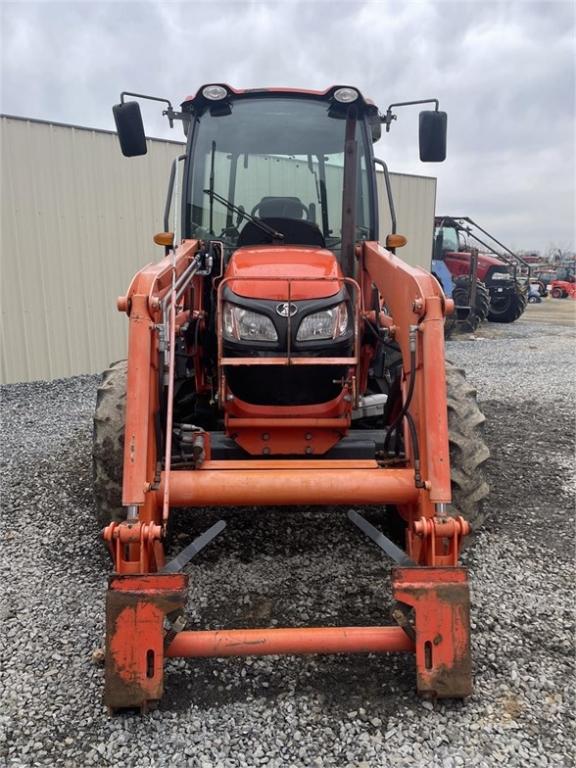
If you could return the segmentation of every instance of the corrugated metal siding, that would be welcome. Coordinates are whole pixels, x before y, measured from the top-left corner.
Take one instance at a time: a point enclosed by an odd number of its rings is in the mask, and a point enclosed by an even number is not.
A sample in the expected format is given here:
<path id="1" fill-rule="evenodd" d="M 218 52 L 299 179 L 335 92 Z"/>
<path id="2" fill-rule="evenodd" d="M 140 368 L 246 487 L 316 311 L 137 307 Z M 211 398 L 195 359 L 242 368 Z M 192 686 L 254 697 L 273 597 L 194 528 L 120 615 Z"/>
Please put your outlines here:
<path id="1" fill-rule="evenodd" d="M 146 264 L 163 256 L 159 248 L 151 242 L 152 233 L 163 230 L 162 221 L 170 165 L 174 157 L 183 152 L 181 143 L 149 139 L 148 155 L 138 158 L 122 158 L 113 133 L 2 116 L 0 138 L 2 167 L 0 280 L 1 284 L 0 381 L 4 383 L 57 378 L 103 370 L 110 361 L 126 356 L 127 319 L 115 309 L 116 296 L 125 292 L 134 274 Z M 391 174 L 399 231 L 408 237 L 409 244 L 398 253 L 410 263 L 429 264 L 435 199 L 435 179 Z M 387 204 L 382 177 L 379 181 L 381 240 L 390 230 Z"/>
<path id="2" fill-rule="evenodd" d="M 419 266 L 429 269 L 431 263 L 436 195 L 436 178 L 429 177 L 390 173 L 391 185 L 397 221 L 397 231 L 407 237 L 407 245 L 397 250 L 397 255 L 412 266 Z M 387 235 L 392 231 L 383 173 L 378 173 L 378 189 L 380 224 L 380 240 L 383 244 Z"/>
<path id="3" fill-rule="evenodd" d="M 121 156 L 115 134 L 3 117 L 1 122 L 2 174 L 2 222 L 1 305 L 2 314 L 0 376 L 2 382 L 55 378 L 100 371 L 113 359 L 125 355 L 127 322 L 115 309 L 116 296 L 125 292 L 134 273 L 145 264 L 160 257 L 160 249 L 151 242 L 151 234 L 162 229 L 162 215 L 171 160 L 182 151 L 180 144 L 150 140 L 148 155 L 130 160 Z"/>

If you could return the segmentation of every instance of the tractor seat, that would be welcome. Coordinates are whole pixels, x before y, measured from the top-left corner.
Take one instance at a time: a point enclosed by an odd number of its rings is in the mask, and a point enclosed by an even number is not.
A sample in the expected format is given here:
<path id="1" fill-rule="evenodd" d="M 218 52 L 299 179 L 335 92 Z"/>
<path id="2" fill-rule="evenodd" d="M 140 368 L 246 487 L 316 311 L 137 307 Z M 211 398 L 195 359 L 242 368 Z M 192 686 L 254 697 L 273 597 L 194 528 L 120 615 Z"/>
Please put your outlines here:
<path id="1" fill-rule="evenodd" d="M 325 239 L 317 225 L 306 220 L 278 217 L 262 217 L 263 222 L 284 235 L 284 239 L 281 241 L 282 245 L 305 245 L 322 248 L 326 248 Z M 237 243 L 237 247 L 241 247 L 268 244 L 272 243 L 272 238 L 254 223 L 249 220 L 240 232 Z"/>
<path id="2" fill-rule="evenodd" d="M 278 197 L 268 196 L 264 198 L 252 209 L 251 214 L 260 218 L 285 218 L 299 220 L 308 219 L 308 208 L 302 203 L 298 197 Z"/>

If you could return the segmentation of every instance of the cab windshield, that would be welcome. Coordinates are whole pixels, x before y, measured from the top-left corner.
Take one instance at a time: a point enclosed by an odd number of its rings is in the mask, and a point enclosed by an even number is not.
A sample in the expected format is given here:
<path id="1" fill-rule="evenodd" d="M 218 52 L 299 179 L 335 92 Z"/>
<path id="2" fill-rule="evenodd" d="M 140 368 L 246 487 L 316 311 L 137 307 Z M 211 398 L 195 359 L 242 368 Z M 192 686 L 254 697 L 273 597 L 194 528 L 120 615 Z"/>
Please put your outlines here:
<path id="1" fill-rule="evenodd" d="M 341 242 L 345 139 L 347 125 L 346 112 L 334 110 L 329 102 L 311 99 L 265 97 L 240 99 L 225 107 L 217 105 L 197 117 L 190 141 L 189 154 L 192 160 L 188 175 L 185 215 L 187 236 L 205 239 L 220 239 L 230 248 L 256 243 L 271 242 L 272 238 L 258 222 L 266 223 L 283 236 L 279 244 L 325 245 L 337 250 Z M 360 120 L 351 126 L 357 140 L 356 240 L 373 237 L 371 191 L 367 169 L 366 133 Z M 257 218 L 257 222 L 249 221 L 243 212 Z"/>
<path id="2" fill-rule="evenodd" d="M 459 252 L 460 248 L 459 236 L 457 230 L 453 227 L 445 226 L 435 230 L 437 235 L 440 231 L 442 234 L 442 248 L 443 252 Z"/>

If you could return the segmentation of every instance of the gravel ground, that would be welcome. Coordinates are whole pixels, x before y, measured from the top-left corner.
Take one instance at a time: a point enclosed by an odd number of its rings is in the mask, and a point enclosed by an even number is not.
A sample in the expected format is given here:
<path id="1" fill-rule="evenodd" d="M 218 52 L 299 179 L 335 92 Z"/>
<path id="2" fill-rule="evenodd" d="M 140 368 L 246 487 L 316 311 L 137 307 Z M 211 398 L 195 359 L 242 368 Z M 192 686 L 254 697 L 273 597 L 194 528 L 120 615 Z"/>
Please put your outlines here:
<path id="1" fill-rule="evenodd" d="M 574 383 L 573 329 L 524 322 L 449 342 L 449 358 L 467 368 L 489 419 L 491 519 L 466 552 L 473 588 L 474 695 L 465 702 L 423 702 L 415 696 L 412 660 L 404 656 L 357 656 L 169 661 L 166 666 L 166 694 L 160 709 L 146 717 L 124 716 L 109 719 L 101 703 L 104 670 L 90 658 L 103 639 L 105 585 L 109 565 L 99 538 L 91 497 L 91 424 L 97 377 L 3 387 L 2 392 L 2 589 L 0 758 L 6 766 L 197 766 L 201 768 L 268 765 L 277 767 L 498 766 L 573 766 L 574 762 L 573 679 Z M 343 510 L 299 511 L 269 510 L 263 514 L 247 509 L 224 513 L 229 525 L 226 534 L 194 561 L 189 613 L 201 626 L 376 623 L 386 619 L 389 601 L 388 562 L 347 523 Z M 178 547 L 222 513 L 183 516 L 178 525 Z"/>

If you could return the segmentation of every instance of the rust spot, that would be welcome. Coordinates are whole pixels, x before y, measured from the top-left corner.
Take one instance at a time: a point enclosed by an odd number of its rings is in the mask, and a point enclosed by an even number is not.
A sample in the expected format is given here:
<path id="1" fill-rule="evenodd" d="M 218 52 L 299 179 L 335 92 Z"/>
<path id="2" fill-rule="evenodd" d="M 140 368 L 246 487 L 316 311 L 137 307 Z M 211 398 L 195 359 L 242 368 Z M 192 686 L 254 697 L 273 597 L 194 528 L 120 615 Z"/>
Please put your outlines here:
<path id="1" fill-rule="evenodd" d="M 425 693 L 436 698 L 463 698 L 472 694 L 471 667 L 469 654 L 449 667 L 445 665 L 439 665 L 433 668 L 425 680 L 418 674 L 417 683 L 419 695 Z"/>
<path id="2" fill-rule="evenodd" d="M 142 710 L 161 697 L 163 686 L 163 621 L 166 614 L 176 610 L 182 610 L 186 603 L 186 589 L 173 589 L 175 581 L 172 576 L 156 574 L 137 576 L 111 576 L 106 603 L 106 645 L 104 702 L 112 710 L 134 708 Z M 150 663 L 152 651 L 155 665 Z M 164 583 L 168 589 L 162 589 Z"/>

